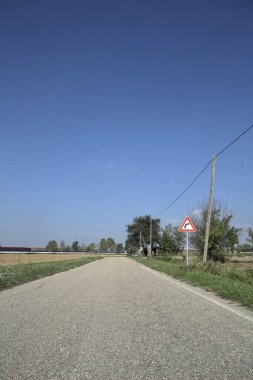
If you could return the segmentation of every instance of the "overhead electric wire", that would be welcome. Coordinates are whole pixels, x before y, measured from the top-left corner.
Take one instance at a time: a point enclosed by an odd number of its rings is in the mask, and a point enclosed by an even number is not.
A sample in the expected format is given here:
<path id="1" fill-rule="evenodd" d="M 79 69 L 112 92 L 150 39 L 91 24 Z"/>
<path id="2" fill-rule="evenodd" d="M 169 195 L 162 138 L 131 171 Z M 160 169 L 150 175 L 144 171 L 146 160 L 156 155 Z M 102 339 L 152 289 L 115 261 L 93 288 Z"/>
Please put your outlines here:
<path id="1" fill-rule="evenodd" d="M 212 161 L 212 158 L 204 167 L 200 172 L 190 183 L 182 193 L 171 203 L 164 209 L 155 216 L 155 217 L 159 216 L 169 209 L 189 188 L 193 185 L 202 174 L 208 167 Z M 225 147 L 217 154 L 215 156 L 216 158 L 220 155 L 232 145 L 245 134 L 253 127 L 253 124 L 250 126 L 236 138 Z"/>
<path id="2" fill-rule="evenodd" d="M 156 217 L 160 215 L 166 211 L 181 197 L 194 183 L 208 167 L 212 161 L 212 158 L 205 166 L 201 171 L 191 182 L 183 192 L 168 206 L 166 208 L 156 215 Z"/>
<path id="3" fill-rule="evenodd" d="M 224 148 L 217 154 L 216 153 L 216 158 L 220 155 L 227 149 L 232 145 L 245 134 L 253 127 L 253 124 L 250 126 L 236 138 Z"/>

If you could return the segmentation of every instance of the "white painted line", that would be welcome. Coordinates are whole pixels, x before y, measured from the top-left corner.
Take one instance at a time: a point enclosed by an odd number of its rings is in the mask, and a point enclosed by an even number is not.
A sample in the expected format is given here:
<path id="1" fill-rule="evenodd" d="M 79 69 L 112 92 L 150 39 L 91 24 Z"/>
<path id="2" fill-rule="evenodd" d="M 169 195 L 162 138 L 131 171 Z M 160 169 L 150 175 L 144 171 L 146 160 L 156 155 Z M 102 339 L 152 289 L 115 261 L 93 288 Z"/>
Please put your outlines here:
<path id="1" fill-rule="evenodd" d="M 166 281 L 178 286 L 200 297 L 221 307 L 253 323 L 253 312 L 238 304 L 240 303 L 232 305 L 228 304 L 229 301 L 220 298 L 213 293 L 207 293 L 204 289 L 193 287 L 192 285 L 186 284 L 162 272 L 159 272 L 146 266 L 141 264 L 143 268 L 152 274 L 166 280 Z"/>

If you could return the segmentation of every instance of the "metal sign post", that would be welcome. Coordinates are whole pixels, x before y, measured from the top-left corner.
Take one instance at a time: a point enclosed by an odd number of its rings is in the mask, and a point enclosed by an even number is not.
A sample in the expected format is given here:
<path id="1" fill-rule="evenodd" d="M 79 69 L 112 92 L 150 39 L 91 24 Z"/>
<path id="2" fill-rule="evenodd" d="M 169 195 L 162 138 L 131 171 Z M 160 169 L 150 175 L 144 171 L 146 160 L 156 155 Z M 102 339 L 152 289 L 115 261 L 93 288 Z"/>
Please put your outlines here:
<path id="1" fill-rule="evenodd" d="M 189 265 L 188 252 L 188 232 L 186 232 L 186 267 L 190 266 Z"/>
<path id="2" fill-rule="evenodd" d="M 187 216 L 179 228 L 179 231 L 182 232 L 186 232 L 186 267 L 190 266 L 189 265 L 189 246 L 188 233 L 191 232 L 196 232 L 196 229 L 189 217 Z"/>

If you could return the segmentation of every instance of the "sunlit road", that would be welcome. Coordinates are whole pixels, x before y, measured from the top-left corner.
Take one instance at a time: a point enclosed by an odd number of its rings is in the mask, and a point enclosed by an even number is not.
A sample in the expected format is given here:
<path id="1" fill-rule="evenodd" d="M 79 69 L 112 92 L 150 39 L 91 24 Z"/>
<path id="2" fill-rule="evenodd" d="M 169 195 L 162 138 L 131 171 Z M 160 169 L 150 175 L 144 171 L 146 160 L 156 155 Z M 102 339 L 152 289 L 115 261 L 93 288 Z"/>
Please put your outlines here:
<path id="1" fill-rule="evenodd" d="M 253 378 L 253 321 L 237 314 L 193 292 L 162 274 L 152 271 L 129 259 L 112 257 L 90 263 L 82 267 L 39 280 L 0 293 L 1 356 L 0 363 L 0 378 L 5 380 L 32 379 L 92 379 L 97 380 L 146 379 L 231 379 L 240 380 Z"/>

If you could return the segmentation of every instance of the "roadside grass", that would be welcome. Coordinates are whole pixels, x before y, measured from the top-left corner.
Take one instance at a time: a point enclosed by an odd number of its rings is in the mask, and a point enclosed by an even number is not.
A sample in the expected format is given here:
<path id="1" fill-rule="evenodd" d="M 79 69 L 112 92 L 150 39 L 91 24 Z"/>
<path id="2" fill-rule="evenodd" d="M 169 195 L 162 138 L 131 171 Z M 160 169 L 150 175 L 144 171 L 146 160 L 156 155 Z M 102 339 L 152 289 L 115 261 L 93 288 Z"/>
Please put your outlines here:
<path id="1" fill-rule="evenodd" d="M 63 261 L 70 260 L 79 259 L 82 257 L 93 256 L 97 256 L 94 254 L 80 254 L 72 253 L 72 252 L 68 254 L 58 252 L 53 254 L 54 253 L 35 253 L 32 252 L 28 253 L 0 253 L 0 266 L 5 265 L 17 265 L 34 263 L 47 262 Z"/>
<path id="2" fill-rule="evenodd" d="M 222 264 L 210 263 L 205 264 L 197 262 L 192 265 L 187 269 L 184 264 L 169 258 L 155 258 L 151 260 L 140 258 L 134 258 L 134 260 L 151 268 L 165 273 L 173 277 L 198 287 L 201 287 L 208 291 L 212 291 L 222 297 L 230 300 L 239 302 L 243 305 L 253 308 L 253 269 L 240 270 L 234 267 L 227 267 Z"/>
<path id="3" fill-rule="evenodd" d="M 6 289 L 11 287 L 44 277 L 53 275 L 54 274 L 72 269 L 89 263 L 95 260 L 102 259 L 102 257 L 100 256 L 92 257 L 83 257 L 79 259 L 60 261 L 55 261 L 39 263 L 34 263 L 14 265 L 4 265 L 0 266 L 0 290 Z"/>

